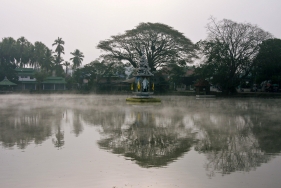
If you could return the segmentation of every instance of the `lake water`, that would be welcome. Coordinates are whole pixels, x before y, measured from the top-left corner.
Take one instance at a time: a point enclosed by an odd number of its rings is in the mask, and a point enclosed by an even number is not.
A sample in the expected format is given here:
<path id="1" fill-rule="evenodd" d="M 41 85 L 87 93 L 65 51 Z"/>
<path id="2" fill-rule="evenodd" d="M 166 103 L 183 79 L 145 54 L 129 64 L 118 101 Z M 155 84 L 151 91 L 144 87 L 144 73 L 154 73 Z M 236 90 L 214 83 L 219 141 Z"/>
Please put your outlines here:
<path id="1" fill-rule="evenodd" d="M 158 188 L 184 187 L 199 188 L 281 188 L 281 99 L 195 99 L 195 97 L 171 96 L 161 96 L 162 102 L 157 104 L 129 104 L 125 102 L 126 96 L 68 95 L 0 95 L 0 188 L 39 188 L 43 187 L 58 188 L 94 187 L 101 188 L 145 188 L 149 187 Z"/>

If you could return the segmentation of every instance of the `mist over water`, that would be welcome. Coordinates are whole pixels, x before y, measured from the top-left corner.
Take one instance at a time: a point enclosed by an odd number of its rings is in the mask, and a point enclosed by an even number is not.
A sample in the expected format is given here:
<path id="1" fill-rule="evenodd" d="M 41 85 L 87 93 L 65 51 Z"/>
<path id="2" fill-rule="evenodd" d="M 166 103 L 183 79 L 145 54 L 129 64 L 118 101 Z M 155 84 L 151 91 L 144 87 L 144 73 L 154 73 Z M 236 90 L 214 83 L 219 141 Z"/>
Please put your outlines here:
<path id="1" fill-rule="evenodd" d="M 281 112 L 281 99 L 203 99 L 197 100 L 193 97 L 179 96 L 161 96 L 162 103 L 150 104 L 129 104 L 124 100 L 129 96 L 99 95 L 49 95 L 0 95 L 0 187 L 162 187 L 279 187 L 281 181 L 279 177 L 281 170 Z"/>

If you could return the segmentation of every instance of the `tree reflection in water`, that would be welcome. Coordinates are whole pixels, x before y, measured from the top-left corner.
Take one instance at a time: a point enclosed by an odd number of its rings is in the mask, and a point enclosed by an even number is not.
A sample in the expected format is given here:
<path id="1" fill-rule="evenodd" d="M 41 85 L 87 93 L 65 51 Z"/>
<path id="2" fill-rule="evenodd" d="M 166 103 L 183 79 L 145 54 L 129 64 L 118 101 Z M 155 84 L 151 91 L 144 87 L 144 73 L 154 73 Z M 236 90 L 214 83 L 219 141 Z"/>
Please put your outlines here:
<path id="1" fill-rule="evenodd" d="M 163 114 L 152 113 L 143 109 L 137 111 L 133 109 L 127 110 L 127 112 L 122 122 L 118 121 L 112 126 L 103 125 L 103 131 L 101 134 L 105 137 L 97 143 L 102 148 L 110 150 L 116 154 L 122 154 L 128 159 L 136 161 L 136 163 L 143 167 L 159 167 L 164 166 L 182 156 L 185 152 L 189 151 L 194 141 L 194 135 L 190 129 L 186 129 L 182 123 L 181 119 L 177 117 L 172 118 L 166 116 L 163 121 Z M 110 114 L 114 116 L 105 115 L 107 119 L 111 118 L 116 119 L 118 114 Z"/>
<path id="2" fill-rule="evenodd" d="M 21 149 L 25 149 L 29 143 L 40 144 L 51 137 L 55 147 L 61 149 L 65 145 L 64 130 L 66 124 L 73 128 L 72 132 L 78 137 L 83 131 L 85 124 L 99 127 L 102 138 L 98 142 L 100 148 L 109 150 L 113 153 L 125 156 L 128 160 L 132 160 L 142 167 L 163 167 L 178 159 L 192 149 L 206 156 L 207 161 L 205 167 L 210 177 L 218 172 L 224 175 L 237 171 L 250 171 L 271 160 L 276 154 L 280 154 L 281 148 L 281 117 L 280 100 L 260 99 L 252 100 L 248 99 L 242 100 L 237 99 L 195 100 L 185 97 L 163 98 L 161 106 L 138 106 L 124 105 L 124 101 L 114 97 L 103 100 L 94 99 L 88 100 L 88 96 L 81 99 L 74 98 L 64 99 L 68 102 L 54 108 L 58 100 L 63 100 L 55 97 L 41 100 L 42 104 L 31 106 L 28 101 L 23 106 L 17 105 L 24 101 L 20 99 L 13 105 L 0 106 L 0 142 L 3 147 L 10 148 L 16 146 Z"/>
<path id="3" fill-rule="evenodd" d="M 83 122 L 80 117 L 80 111 L 76 110 L 75 110 L 74 109 L 73 114 L 70 115 L 73 117 L 71 124 L 72 122 L 73 124 L 73 132 L 77 138 L 82 132 L 83 130 Z M 67 110 L 66 112 L 66 116 L 69 116 L 68 115 Z M 65 118 L 68 119 L 67 117 Z"/>
<path id="4" fill-rule="evenodd" d="M 33 143 L 37 145 L 42 143 L 46 140 L 53 135 L 52 126 L 54 125 L 58 125 L 57 131 L 54 131 L 56 139 L 54 142 L 55 147 L 60 147 L 64 144 L 63 137 L 63 133 L 60 128 L 61 124 L 62 118 L 61 114 L 63 114 L 64 109 L 58 108 L 31 108 L 27 105 L 23 106 L 15 106 L 8 107 L 4 109 L 0 109 L 0 141 L 4 147 L 11 148 L 16 146 L 20 149 L 25 149 L 29 144 Z"/>
<path id="5" fill-rule="evenodd" d="M 202 117 L 194 121 L 197 125 L 202 127 L 201 136 L 200 140 L 195 147 L 195 150 L 206 154 L 208 161 L 206 165 L 206 170 L 210 172 L 209 174 L 210 176 L 214 175 L 215 170 L 223 174 L 227 174 L 236 171 L 249 171 L 260 165 L 260 164 L 269 161 L 269 156 L 262 152 L 259 146 L 258 140 L 255 137 L 252 132 L 253 125 L 251 121 L 245 117 L 241 116 L 221 116 L 217 115 L 215 123 L 210 120 L 211 118 Z M 214 118 L 212 114 L 210 117 Z"/>
<path id="6" fill-rule="evenodd" d="M 264 143 L 270 142 L 271 144 L 270 148 L 275 148 L 273 153 L 279 153 L 281 150 L 280 146 L 281 140 L 277 135 L 281 133 L 281 128 L 280 123 L 273 123 L 271 120 L 264 117 L 271 117 L 266 109 L 267 105 L 263 106 L 258 105 L 260 109 L 256 110 L 256 105 L 247 103 L 240 103 L 232 104 L 232 109 L 226 113 L 221 111 L 205 113 L 193 118 L 195 123 L 200 130 L 200 141 L 195 145 L 195 150 L 206 155 L 208 161 L 205 166 L 209 176 L 211 177 L 215 175 L 215 172 L 220 172 L 222 175 L 237 171 L 245 171 L 247 172 L 253 170 L 260 165 L 269 161 L 273 156 L 268 154 L 268 146 L 263 147 Z M 249 108 L 253 110 L 251 113 L 247 112 Z M 270 137 L 262 137 L 261 135 L 266 135 Z M 271 111 L 277 110 L 273 108 Z M 222 107 L 226 107 L 223 104 Z"/>
<path id="7" fill-rule="evenodd" d="M 36 144 L 40 144 L 52 135 L 51 127 L 45 125 L 45 119 L 43 118 L 44 114 L 43 115 L 41 111 L 33 110 L 5 109 L 6 113 L 0 113 L 0 140 L 4 147 L 12 148 L 16 145 L 19 149 L 25 149 L 32 141 Z"/>
<path id="8" fill-rule="evenodd" d="M 144 108 L 128 108 L 125 115 L 121 110 L 97 112 L 88 120 L 94 122 L 102 127 L 101 133 L 104 137 L 99 142 L 100 147 L 111 151 L 116 154 L 120 154 L 133 160 L 142 167 L 157 167 L 164 166 L 180 157 L 192 147 L 198 152 L 206 155 L 207 159 L 205 166 L 209 176 L 212 177 L 217 171 L 223 175 L 238 171 L 250 171 L 255 169 L 263 163 L 269 162 L 273 156 L 271 153 L 279 154 L 281 150 L 281 142 L 280 135 L 281 131 L 280 118 L 278 117 L 267 119 L 274 110 L 277 115 L 280 111 L 277 103 L 275 107 L 261 101 L 252 103 L 246 100 L 222 100 L 220 101 L 194 101 L 186 103 L 179 101 L 172 101 L 162 108 L 153 108 L 153 110 L 148 110 Z"/>
<path id="9" fill-rule="evenodd" d="M 55 147 L 59 149 L 61 149 L 64 144 L 64 133 L 65 132 L 61 131 L 60 125 L 59 124 L 58 129 L 55 135 L 55 139 L 52 140 Z"/>

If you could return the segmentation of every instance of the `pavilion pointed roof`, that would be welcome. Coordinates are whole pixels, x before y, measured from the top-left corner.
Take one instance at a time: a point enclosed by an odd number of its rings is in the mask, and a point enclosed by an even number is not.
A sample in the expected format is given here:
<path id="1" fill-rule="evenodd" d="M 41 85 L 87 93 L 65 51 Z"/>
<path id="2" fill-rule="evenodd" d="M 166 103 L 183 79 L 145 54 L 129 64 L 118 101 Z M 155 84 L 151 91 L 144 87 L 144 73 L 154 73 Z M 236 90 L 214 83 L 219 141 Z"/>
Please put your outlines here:
<path id="1" fill-rule="evenodd" d="M 6 76 L 5 77 L 0 83 L 0 85 L 7 86 L 9 86 L 18 85 L 8 80 Z"/>
<path id="2" fill-rule="evenodd" d="M 138 63 L 137 73 L 138 74 L 134 75 L 135 77 L 140 76 L 155 76 L 150 72 L 151 68 L 149 66 L 146 55 L 145 54 L 144 47 L 142 50 L 142 54 L 139 64 Z"/>

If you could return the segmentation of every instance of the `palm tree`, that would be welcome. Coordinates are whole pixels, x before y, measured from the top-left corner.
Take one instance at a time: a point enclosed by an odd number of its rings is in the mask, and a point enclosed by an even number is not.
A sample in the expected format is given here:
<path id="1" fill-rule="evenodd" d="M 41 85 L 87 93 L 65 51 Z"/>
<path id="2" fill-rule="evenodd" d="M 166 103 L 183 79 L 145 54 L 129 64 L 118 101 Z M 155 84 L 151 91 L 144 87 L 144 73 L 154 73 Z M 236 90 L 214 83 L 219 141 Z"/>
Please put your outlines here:
<path id="1" fill-rule="evenodd" d="M 83 53 L 77 49 L 73 52 L 71 52 L 71 55 L 75 56 L 69 59 L 72 60 L 73 64 L 73 68 L 75 69 L 81 65 L 84 57 Z"/>
<path id="2" fill-rule="evenodd" d="M 66 67 L 66 76 L 68 72 L 68 67 L 70 66 L 70 62 L 66 61 L 62 64 Z"/>
<path id="3" fill-rule="evenodd" d="M 57 45 L 56 49 L 55 50 L 56 54 L 57 53 L 56 59 L 56 63 L 57 65 L 60 64 L 63 60 L 61 57 L 61 53 L 65 54 L 64 53 L 64 49 L 63 45 L 66 43 L 62 40 L 63 39 L 58 37 L 58 39 L 56 39 L 52 45 L 52 46 Z"/>
<path id="4" fill-rule="evenodd" d="M 47 48 L 45 54 L 44 60 L 42 66 L 41 64 L 42 68 L 43 69 L 47 71 L 47 72 L 51 71 L 54 66 L 54 58 L 52 54 L 53 53 L 52 50 Z"/>
<path id="5" fill-rule="evenodd" d="M 22 58 L 24 52 L 26 43 L 28 41 L 23 37 L 19 37 L 21 38 L 18 38 L 16 42 L 17 44 L 16 43 L 17 51 L 16 49 L 17 55 L 16 60 L 20 67 L 24 67 L 24 63 L 25 64 L 23 60 L 23 56 Z"/>
<path id="6" fill-rule="evenodd" d="M 23 37 L 21 37 L 16 41 L 17 51 L 17 55 L 16 60 L 20 67 L 24 67 L 30 63 L 31 63 L 31 59 L 32 53 L 34 49 L 34 48 L 33 44 L 28 41 L 28 40 Z"/>
<path id="7" fill-rule="evenodd" d="M 47 49 L 48 49 L 46 45 L 41 42 L 37 42 L 39 41 L 35 42 L 34 46 L 33 57 L 31 61 L 31 66 L 36 67 L 34 68 L 40 67 L 42 68 L 43 67 L 45 62 L 44 62 Z"/>
<path id="8" fill-rule="evenodd" d="M 18 61 L 16 60 L 18 56 L 17 50 L 16 46 L 17 47 L 16 41 L 11 37 L 7 37 L 9 38 L 3 38 L 1 44 L 0 48 L 1 50 L 1 61 L 6 62 L 8 64 L 14 64 Z"/>

